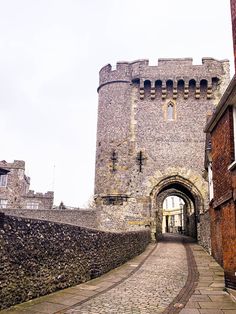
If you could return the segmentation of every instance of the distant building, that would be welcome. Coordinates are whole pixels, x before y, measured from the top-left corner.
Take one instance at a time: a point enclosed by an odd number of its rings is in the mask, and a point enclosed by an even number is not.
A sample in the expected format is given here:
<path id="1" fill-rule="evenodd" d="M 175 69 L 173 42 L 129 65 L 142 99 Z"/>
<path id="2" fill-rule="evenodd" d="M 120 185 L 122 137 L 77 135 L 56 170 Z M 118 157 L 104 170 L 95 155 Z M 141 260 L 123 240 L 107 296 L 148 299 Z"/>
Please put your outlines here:
<path id="1" fill-rule="evenodd" d="M 184 221 L 183 217 L 184 213 L 184 203 L 182 199 L 178 197 L 173 195 L 174 196 L 169 196 L 164 200 L 163 205 L 163 212 L 162 229 L 162 233 L 170 232 L 171 233 L 182 233 L 184 229 Z"/>
<path id="2" fill-rule="evenodd" d="M 54 193 L 50 191 L 44 194 L 42 193 L 34 193 L 34 191 L 29 190 L 30 186 L 30 178 L 25 175 L 25 162 L 20 160 L 16 160 L 12 163 L 8 163 L 4 160 L 0 162 L 0 208 L 11 209 L 19 208 L 34 209 L 52 209 L 53 205 Z"/>

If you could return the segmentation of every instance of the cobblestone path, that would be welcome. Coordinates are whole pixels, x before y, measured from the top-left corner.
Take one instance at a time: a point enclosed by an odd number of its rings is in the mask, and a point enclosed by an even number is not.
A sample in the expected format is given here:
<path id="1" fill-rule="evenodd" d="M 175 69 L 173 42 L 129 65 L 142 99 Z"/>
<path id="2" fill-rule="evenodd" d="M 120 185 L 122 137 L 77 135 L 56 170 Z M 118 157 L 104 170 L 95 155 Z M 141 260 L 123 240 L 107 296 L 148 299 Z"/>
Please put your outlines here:
<path id="1" fill-rule="evenodd" d="M 164 242 L 159 243 L 155 250 L 142 266 L 134 274 L 112 289 L 82 304 L 64 312 L 68 314 L 82 314 L 117 313 L 123 314 L 130 313 L 134 314 L 138 313 L 147 314 L 161 313 L 171 302 L 178 294 L 185 284 L 188 273 L 187 261 L 185 248 L 181 242 L 169 242 L 162 243 Z"/>

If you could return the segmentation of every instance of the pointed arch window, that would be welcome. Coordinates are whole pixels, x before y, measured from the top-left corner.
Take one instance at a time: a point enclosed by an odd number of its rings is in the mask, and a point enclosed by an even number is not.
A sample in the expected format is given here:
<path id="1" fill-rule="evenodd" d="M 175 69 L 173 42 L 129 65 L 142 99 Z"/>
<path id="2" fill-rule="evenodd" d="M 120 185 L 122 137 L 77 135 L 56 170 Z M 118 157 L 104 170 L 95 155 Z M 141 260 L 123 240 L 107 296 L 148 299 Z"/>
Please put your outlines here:
<path id="1" fill-rule="evenodd" d="M 174 105 L 171 103 L 169 103 L 167 107 L 167 120 L 174 120 Z"/>

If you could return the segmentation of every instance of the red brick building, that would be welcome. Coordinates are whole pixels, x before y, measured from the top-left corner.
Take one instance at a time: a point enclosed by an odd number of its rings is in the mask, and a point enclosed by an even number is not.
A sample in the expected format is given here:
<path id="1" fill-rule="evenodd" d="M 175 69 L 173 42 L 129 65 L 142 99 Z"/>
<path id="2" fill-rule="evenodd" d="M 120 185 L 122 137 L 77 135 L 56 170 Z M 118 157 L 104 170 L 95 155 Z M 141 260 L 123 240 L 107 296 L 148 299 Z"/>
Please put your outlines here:
<path id="1" fill-rule="evenodd" d="M 223 96 L 212 117 L 206 127 L 205 131 L 210 134 L 210 143 L 207 148 L 208 152 L 208 165 L 209 183 L 212 176 L 212 184 L 210 184 L 210 206 L 211 228 L 211 237 L 212 253 L 214 257 L 222 266 L 225 272 L 225 281 L 228 288 L 236 289 L 236 208 L 235 204 L 236 198 L 236 77 L 234 76 Z"/>
<path id="2" fill-rule="evenodd" d="M 208 133 L 207 138 L 207 163 L 209 183 L 209 192 L 210 206 L 209 206 L 211 229 L 211 242 L 212 254 L 217 261 L 224 267 L 226 287 L 236 290 L 236 74 L 231 81 L 219 103 L 213 115 L 205 128 L 205 132 Z M 236 0 L 230 0 L 231 7 L 232 27 L 235 67 L 236 70 Z"/>

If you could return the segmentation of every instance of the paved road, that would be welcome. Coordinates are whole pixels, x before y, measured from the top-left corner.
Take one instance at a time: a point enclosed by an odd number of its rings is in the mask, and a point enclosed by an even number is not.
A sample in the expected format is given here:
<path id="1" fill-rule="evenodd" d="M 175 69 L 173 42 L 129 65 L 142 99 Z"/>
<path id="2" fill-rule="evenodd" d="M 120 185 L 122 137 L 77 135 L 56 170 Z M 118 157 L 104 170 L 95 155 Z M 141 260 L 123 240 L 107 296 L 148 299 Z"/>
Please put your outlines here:
<path id="1" fill-rule="evenodd" d="M 178 294 L 185 284 L 187 278 L 188 272 L 186 253 L 185 249 L 182 243 L 179 241 L 172 242 L 173 236 L 169 235 L 168 242 L 160 242 L 152 254 L 137 271 L 123 282 L 112 289 L 73 309 L 67 310 L 66 313 L 71 314 L 82 313 L 80 314 L 121 313 L 148 314 L 161 313 L 171 302 Z"/>

